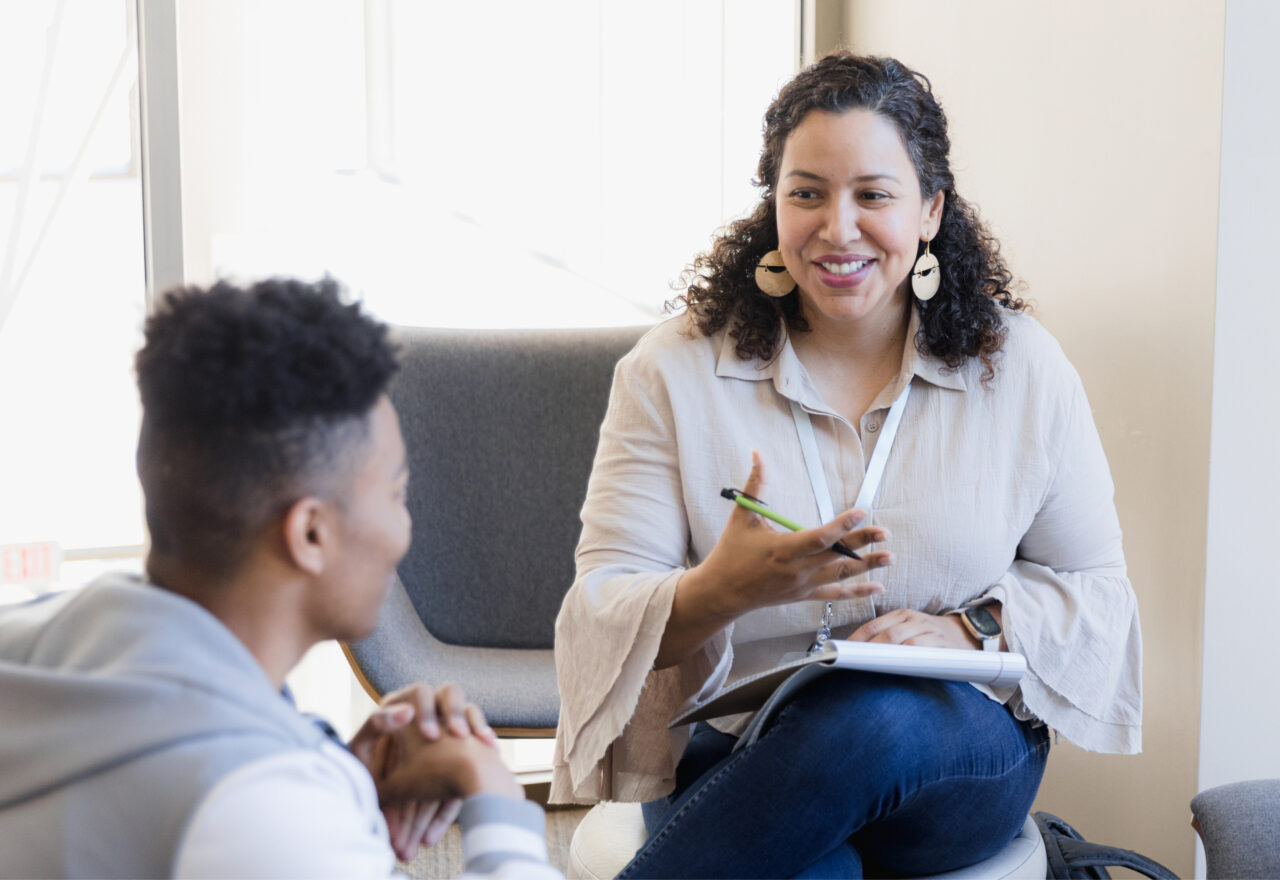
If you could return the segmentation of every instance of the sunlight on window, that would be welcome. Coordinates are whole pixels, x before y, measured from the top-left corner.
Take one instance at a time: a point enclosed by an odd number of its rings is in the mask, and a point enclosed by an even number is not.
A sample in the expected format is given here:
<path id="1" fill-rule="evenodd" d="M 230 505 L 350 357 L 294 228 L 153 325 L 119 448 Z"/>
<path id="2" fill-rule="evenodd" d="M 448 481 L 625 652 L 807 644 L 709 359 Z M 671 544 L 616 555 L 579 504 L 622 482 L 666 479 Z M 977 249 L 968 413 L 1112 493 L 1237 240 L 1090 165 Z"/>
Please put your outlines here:
<path id="1" fill-rule="evenodd" d="M 637 5 L 575 0 L 541 3 L 289 2 L 228 2 L 181 6 L 184 182 L 188 267 L 195 277 L 332 273 L 364 296 L 381 317 L 399 324 L 487 327 L 595 326 L 652 322 L 659 317 L 681 272 L 717 228 L 750 206 L 763 109 L 795 65 L 795 12 L 790 3 L 662 0 Z"/>
<path id="2" fill-rule="evenodd" d="M 134 170 L 132 134 L 136 121 L 132 88 L 136 75 L 125 0 L 70 0 L 60 6 L 54 2 L 5 2 L 0 9 L 0 76 L 7 85 L 0 92 L 0 498 L 0 546 L 54 541 L 72 555 L 87 548 L 142 544 L 141 502 L 132 464 L 138 414 L 130 366 L 144 314 L 140 182 Z M 52 586 L 71 586 L 101 566 L 66 564 Z M 112 563 L 111 568 L 136 567 L 136 558 Z"/>

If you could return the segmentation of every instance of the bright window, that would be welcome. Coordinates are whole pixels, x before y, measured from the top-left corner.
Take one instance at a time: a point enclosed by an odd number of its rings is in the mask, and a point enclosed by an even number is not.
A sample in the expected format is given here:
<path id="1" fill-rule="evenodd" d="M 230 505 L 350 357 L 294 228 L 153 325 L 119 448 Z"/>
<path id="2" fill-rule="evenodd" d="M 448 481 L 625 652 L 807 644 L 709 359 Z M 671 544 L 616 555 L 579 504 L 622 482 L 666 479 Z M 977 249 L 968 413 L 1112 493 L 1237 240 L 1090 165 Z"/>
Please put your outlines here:
<path id="1" fill-rule="evenodd" d="M 54 541 L 69 558 L 53 587 L 78 584 L 103 568 L 138 568 L 143 532 L 140 495 L 134 474 L 133 453 L 139 414 L 130 368 L 144 314 L 141 194 L 136 158 L 136 74 L 128 3 L 123 0 L 67 0 L 61 3 L 9 1 L 0 9 L 0 197 L 0 546 Z M 41 585 L 0 587 L 0 598 L 22 598 Z M 114 554 L 125 558 L 76 560 Z M 15 556 L 5 553 L 7 569 Z"/>
<path id="2" fill-rule="evenodd" d="M 582 326 L 656 321 L 681 271 L 721 225 L 750 206 L 763 109 L 796 65 L 795 5 L 774 0 L 694 0 L 425 3 L 408 0 L 276 2 L 187 3 L 179 6 L 182 71 L 184 212 L 188 276 L 331 273 L 359 291 L 383 318 L 398 323 L 444 326 Z"/>

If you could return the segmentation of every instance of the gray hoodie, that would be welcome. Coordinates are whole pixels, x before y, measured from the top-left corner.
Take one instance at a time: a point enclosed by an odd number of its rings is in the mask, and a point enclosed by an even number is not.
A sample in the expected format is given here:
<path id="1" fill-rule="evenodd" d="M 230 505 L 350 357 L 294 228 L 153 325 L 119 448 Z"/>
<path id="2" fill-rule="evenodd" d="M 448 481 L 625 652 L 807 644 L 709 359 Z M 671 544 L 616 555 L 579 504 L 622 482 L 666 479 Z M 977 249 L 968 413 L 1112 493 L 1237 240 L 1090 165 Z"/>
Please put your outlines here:
<path id="1" fill-rule="evenodd" d="M 0 609 L 0 842 L 0 876 L 49 876 L 144 877 L 167 876 L 190 815 L 210 788 L 238 766 L 282 750 L 319 748 L 327 736 L 284 699 L 243 644 L 213 616 L 192 601 L 129 576 L 107 576 L 82 590 L 54 595 L 32 603 Z"/>
<path id="2" fill-rule="evenodd" d="M 355 759 L 276 691 L 255 658 L 223 624 L 199 605 L 134 577 L 114 574 L 79 590 L 0 609 L 0 877 L 163 877 L 179 873 L 213 876 L 352 875 L 387 876 L 395 866 L 372 780 Z M 535 803 L 494 795 L 468 797 L 460 817 L 467 877 L 560 878 L 547 862 L 544 817 Z"/>

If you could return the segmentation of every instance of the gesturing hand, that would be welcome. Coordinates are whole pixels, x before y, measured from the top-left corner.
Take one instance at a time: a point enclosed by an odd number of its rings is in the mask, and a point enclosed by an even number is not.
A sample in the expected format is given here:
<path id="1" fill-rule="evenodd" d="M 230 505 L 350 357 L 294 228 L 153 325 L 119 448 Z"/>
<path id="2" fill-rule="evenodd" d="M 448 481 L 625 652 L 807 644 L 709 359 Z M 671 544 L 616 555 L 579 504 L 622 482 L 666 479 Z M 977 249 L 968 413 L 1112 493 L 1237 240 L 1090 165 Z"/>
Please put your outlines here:
<path id="1" fill-rule="evenodd" d="M 865 517 L 864 511 L 848 510 L 822 526 L 797 532 L 780 532 L 755 513 L 735 504 L 722 535 L 704 561 L 684 573 L 679 580 L 654 665 L 660 669 L 679 664 L 734 619 L 757 608 L 803 600 L 837 600 L 855 598 L 883 592 L 880 583 L 841 583 L 847 579 L 892 562 L 890 552 L 864 552 L 861 561 L 841 556 L 829 549 L 838 541 L 855 550 L 889 538 L 886 530 L 874 527 L 856 528 Z M 752 470 L 743 491 L 759 499 L 764 485 L 763 466 L 758 452 L 752 452 Z"/>
<path id="2" fill-rule="evenodd" d="M 683 578 L 680 588 L 691 592 L 687 598 L 701 598 L 701 608 L 729 618 L 760 607 L 804 600 L 834 600 L 854 598 L 881 592 L 883 588 L 876 583 L 841 583 L 847 579 L 891 563 L 891 553 L 880 551 L 865 554 L 861 561 L 840 556 L 829 549 L 838 541 L 855 550 L 888 539 L 887 530 L 875 527 L 857 528 L 865 518 L 864 511 L 848 510 L 821 526 L 792 533 L 777 530 L 759 516 L 736 504 L 725 528 L 710 555 Z M 760 498 L 764 484 L 764 471 L 760 453 L 752 452 L 753 467 L 743 491 Z"/>

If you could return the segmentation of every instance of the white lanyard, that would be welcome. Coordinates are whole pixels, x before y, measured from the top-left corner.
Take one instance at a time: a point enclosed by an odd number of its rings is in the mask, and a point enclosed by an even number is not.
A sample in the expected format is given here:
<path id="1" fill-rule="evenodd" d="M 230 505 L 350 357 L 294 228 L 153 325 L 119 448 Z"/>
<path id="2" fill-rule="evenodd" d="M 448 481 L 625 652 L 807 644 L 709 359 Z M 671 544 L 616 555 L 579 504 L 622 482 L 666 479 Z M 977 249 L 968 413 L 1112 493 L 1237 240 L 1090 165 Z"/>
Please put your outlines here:
<path id="1" fill-rule="evenodd" d="M 872 504 L 882 478 L 888 456 L 896 435 L 911 387 L 909 379 L 907 384 L 891 406 L 874 449 L 854 506 L 865 511 L 869 515 L 864 524 L 871 523 Z M 790 403 L 806 466 L 813 491 L 818 505 L 821 523 L 829 522 L 835 517 L 830 494 L 818 450 L 815 433 L 809 415 L 794 398 Z"/>
<path id="2" fill-rule="evenodd" d="M 872 504 L 882 478 L 888 456 L 896 435 L 912 384 L 909 378 L 907 384 L 890 408 L 864 476 L 855 504 L 868 515 L 861 525 L 869 525 L 872 521 Z M 819 509 L 821 523 L 830 522 L 834 517 L 830 495 L 817 446 L 815 433 L 809 415 L 794 398 L 790 403 L 806 466 Z M 811 655 L 819 652 L 830 637 L 833 620 L 833 603 L 828 600 L 813 642 L 807 651 Z M 868 597 L 871 603 L 871 615 L 875 615 L 874 598 Z"/>

